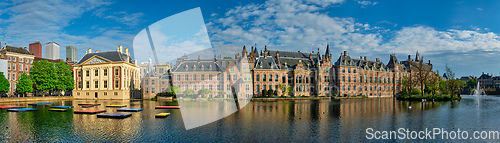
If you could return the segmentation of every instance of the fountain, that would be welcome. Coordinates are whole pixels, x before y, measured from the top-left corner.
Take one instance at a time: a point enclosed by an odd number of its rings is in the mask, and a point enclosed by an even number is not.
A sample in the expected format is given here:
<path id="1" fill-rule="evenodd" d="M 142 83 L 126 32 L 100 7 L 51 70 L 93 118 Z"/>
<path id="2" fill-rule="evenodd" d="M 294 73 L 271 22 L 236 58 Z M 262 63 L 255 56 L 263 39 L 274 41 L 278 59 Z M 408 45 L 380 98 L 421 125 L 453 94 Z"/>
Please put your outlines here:
<path id="1" fill-rule="evenodd" d="M 475 96 L 481 96 L 486 95 L 485 91 L 484 90 L 480 88 L 479 83 L 478 81 L 477 84 L 476 88 L 472 91 L 472 95 Z"/>

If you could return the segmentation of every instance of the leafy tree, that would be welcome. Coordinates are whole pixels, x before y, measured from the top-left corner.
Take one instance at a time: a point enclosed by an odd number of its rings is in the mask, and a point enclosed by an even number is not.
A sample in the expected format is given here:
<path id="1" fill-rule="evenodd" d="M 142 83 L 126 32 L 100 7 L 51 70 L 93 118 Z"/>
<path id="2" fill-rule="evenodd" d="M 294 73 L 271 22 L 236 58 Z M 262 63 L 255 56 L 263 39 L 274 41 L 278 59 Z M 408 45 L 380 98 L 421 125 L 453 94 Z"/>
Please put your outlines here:
<path id="1" fill-rule="evenodd" d="M 188 89 L 184 91 L 183 94 L 188 95 L 186 96 L 191 96 L 196 94 L 196 91 L 191 89 Z"/>
<path id="2" fill-rule="evenodd" d="M 181 93 L 181 91 L 180 87 L 176 86 L 169 86 L 165 91 L 170 94 L 175 95 Z"/>
<path id="3" fill-rule="evenodd" d="M 411 95 L 416 95 L 421 94 L 421 91 L 417 88 L 413 88 L 411 92 Z"/>
<path id="4" fill-rule="evenodd" d="M 212 90 L 208 89 L 200 89 L 198 92 L 198 94 L 208 97 L 207 95 L 211 94 L 214 92 Z"/>
<path id="5" fill-rule="evenodd" d="M 474 79 L 468 79 L 470 80 L 466 83 L 468 88 L 471 89 L 475 88 L 477 85 L 477 79 L 473 78 Z"/>
<path id="6" fill-rule="evenodd" d="M 278 82 L 278 88 L 281 92 L 282 93 L 281 96 L 285 96 L 286 94 L 286 85 L 285 84 L 280 82 L 279 84 Z"/>
<path id="7" fill-rule="evenodd" d="M 449 79 L 451 80 L 447 80 L 447 86 L 449 90 L 449 92 L 452 98 L 453 98 L 454 95 L 458 95 L 459 91 L 458 91 L 460 87 L 464 87 L 466 84 L 466 83 L 458 79 Z"/>
<path id="8" fill-rule="evenodd" d="M 276 89 L 274 92 L 275 97 L 276 96 L 278 95 L 278 91 Z"/>
<path id="9" fill-rule="evenodd" d="M 267 91 L 268 90 L 264 89 L 262 91 L 262 96 L 267 96 Z"/>
<path id="10" fill-rule="evenodd" d="M 56 85 L 58 84 L 58 80 L 56 70 L 54 63 L 50 62 L 49 63 L 47 60 L 37 61 L 33 62 L 33 66 L 31 69 L 30 74 L 32 77 L 32 79 L 36 86 L 36 89 L 45 92 L 49 92 L 49 94 L 54 90 L 56 89 Z"/>
<path id="11" fill-rule="evenodd" d="M 71 70 L 71 66 L 67 65 L 65 62 L 61 61 L 57 63 L 56 62 L 55 67 L 57 76 L 56 89 L 62 91 L 66 91 L 74 89 L 74 84 L 73 75 Z"/>
<path id="12" fill-rule="evenodd" d="M 17 84 L 16 82 L 17 88 L 17 92 L 22 93 L 24 94 L 22 95 L 25 95 L 27 91 L 28 92 L 33 92 L 33 84 L 31 79 L 26 73 L 22 73 L 19 78 Z"/>
<path id="13" fill-rule="evenodd" d="M 437 69 L 436 73 L 432 73 L 428 82 L 429 87 L 427 88 L 426 86 L 426 89 L 430 88 L 430 93 L 433 95 L 435 95 L 439 89 L 439 84 L 441 80 L 442 80 L 440 74 L 439 76 L 439 72 Z"/>
<path id="14" fill-rule="evenodd" d="M 286 90 L 286 91 L 289 95 L 294 96 L 293 89 L 292 90 L 291 86 L 288 86 Z"/>
<path id="15" fill-rule="evenodd" d="M 270 88 L 267 92 L 269 93 L 267 93 L 268 97 L 272 97 L 270 96 L 274 95 L 274 91 L 271 89 Z"/>
<path id="16" fill-rule="evenodd" d="M 417 72 L 416 78 L 420 86 L 421 95 L 424 96 L 425 89 L 426 85 L 425 84 L 428 80 L 429 76 L 432 75 L 432 66 L 425 66 L 425 63 L 424 65 L 423 60 L 420 60 L 416 66 L 413 66 L 416 68 L 416 72 Z"/>
<path id="17" fill-rule="evenodd" d="M 223 96 L 227 94 L 225 91 L 221 90 L 219 92 L 218 90 L 218 95 L 221 96 Z"/>
<path id="18" fill-rule="evenodd" d="M 222 59 L 232 59 L 232 57 L 227 56 Z"/>
<path id="19" fill-rule="evenodd" d="M 5 77 L 3 72 L 0 72 L 0 92 L 2 96 L 5 93 L 9 92 L 9 88 L 10 84 L 8 80 Z"/>

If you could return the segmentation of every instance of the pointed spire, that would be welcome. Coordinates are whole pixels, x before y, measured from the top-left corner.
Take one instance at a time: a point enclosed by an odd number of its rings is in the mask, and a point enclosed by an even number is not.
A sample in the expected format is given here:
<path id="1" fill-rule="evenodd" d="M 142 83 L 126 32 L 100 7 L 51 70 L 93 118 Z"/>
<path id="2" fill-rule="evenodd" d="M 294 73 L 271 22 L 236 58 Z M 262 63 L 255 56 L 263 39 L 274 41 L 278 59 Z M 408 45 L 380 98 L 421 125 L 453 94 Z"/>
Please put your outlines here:
<path id="1" fill-rule="evenodd" d="M 244 44 L 242 52 L 247 52 L 246 46 Z"/>
<path id="2" fill-rule="evenodd" d="M 417 49 L 416 55 L 415 59 L 416 57 L 415 61 L 420 61 L 420 57 Z"/>
<path id="3" fill-rule="evenodd" d="M 329 44 L 328 42 L 325 54 L 326 56 L 330 56 L 330 53 Z"/>

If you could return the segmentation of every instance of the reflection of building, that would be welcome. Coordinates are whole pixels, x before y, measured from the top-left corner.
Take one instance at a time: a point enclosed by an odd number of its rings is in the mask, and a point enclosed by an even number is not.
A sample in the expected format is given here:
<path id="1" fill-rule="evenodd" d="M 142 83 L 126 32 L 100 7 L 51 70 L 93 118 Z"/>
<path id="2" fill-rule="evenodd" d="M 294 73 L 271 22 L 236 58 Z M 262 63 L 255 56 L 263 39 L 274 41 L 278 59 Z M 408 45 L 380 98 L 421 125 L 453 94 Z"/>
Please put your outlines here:
<path id="1" fill-rule="evenodd" d="M 16 84 L 18 79 L 23 72 L 29 74 L 30 69 L 35 56 L 24 47 L 25 48 L 18 47 L 14 47 L 6 45 L 1 49 L 0 50 L 0 55 L 1 53 L 0 59 L 8 60 L 7 67 L 8 72 L 3 74 L 6 74 L 8 79 L 10 83 L 10 92 L 7 94 L 12 94 L 16 89 Z"/>
<path id="2" fill-rule="evenodd" d="M 66 61 L 76 61 L 77 59 L 77 48 L 74 46 L 66 46 Z"/>
<path id="3" fill-rule="evenodd" d="M 52 42 L 48 42 L 47 44 L 46 42 L 45 48 L 46 52 L 45 56 L 47 59 L 51 59 L 54 60 L 59 59 L 59 48 L 60 48 L 58 43 Z"/>
<path id="4" fill-rule="evenodd" d="M 42 56 L 42 46 L 40 42 L 37 42 L 29 44 L 29 51 L 34 54 L 35 57 L 37 57 L 41 58 Z"/>
<path id="5" fill-rule="evenodd" d="M 154 63 L 156 64 L 149 65 L 152 62 L 149 62 L 145 63 L 138 64 L 139 68 L 140 66 L 140 76 L 141 78 L 146 76 L 149 72 L 155 71 L 154 75 L 161 75 L 166 73 L 169 68 L 170 70 L 171 66 L 167 63 Z M 153 68 L 148 67 L 148 65 L 150 66 Z M 149 71 L 148 69 L 149 68 Z"/>
<path id="6" fill-rule="evenodd" d="M 128 48 L 125 48 L 125 53 L 122 52 L 122 46 L 119 46 L 119 51 L 98 52 L 92 53 L 91 49 L 89 48 L 87 53 L 77 64 L 73 66 L 73 70 L 75 83 L 75 88 L 73 91 L 73 95 L 75 99 L 122 99 L 137 98 L 139 95 L 138 91 L 140 83 L 139 76 L 139 68 L 133 61 L 128 52 Z"/>

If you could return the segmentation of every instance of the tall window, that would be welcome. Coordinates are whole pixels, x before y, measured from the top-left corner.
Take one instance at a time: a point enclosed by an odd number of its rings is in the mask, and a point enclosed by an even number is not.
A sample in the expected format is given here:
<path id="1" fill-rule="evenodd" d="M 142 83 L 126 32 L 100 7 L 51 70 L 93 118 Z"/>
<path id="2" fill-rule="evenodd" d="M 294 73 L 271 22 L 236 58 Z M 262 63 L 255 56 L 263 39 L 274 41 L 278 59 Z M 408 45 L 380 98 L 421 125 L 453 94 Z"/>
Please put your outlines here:
<path id="1" fill-rule="evenodd" d="M 260 75 L 258 73 L 256 76 L 256 81 L 260 81 Z"/>
<path id="2" fill-rule="evenodd" d="M 269 77 L 269 81 L 272 81 L 273 79 L 273 77 L 270 73 Z"/>
<path id="3" fill-rule="evenodd" d="M 180 75 L 177 75 L 177 80 L 180 81 Z"/>
<path id="4" fill-rule="evenodd" d="M 258 85 L 256 85 L 256 91 L 260 91 L 260 86 Z"/>
<path id="5" fill-rule="evenodd" d="M 205 78 L 204 74 L 201 74 L 201 80 L 205 80 Z"/>
<path id="6" fill-rule="evenodd" d="M 193 74 L 193 81 L 196 81 L 197 79 L 196 74 Z"/>
<path id="7" fill-rule="evenodd" d="M 266 74 L 263 74 L 263 81 L 266 81 Z"/>
<path id="8" fill-rule="evenodd" d="M 104 69 L 104 74 L 103 72 L 104 76 L 107 76 L 108 73 L 107 69 Z"/>
<path id="9" fill-rule="evenodd" d="M 97 68 L 95 71 L 94 69 L 95 76 L 98 77 L 99 75 L 99 70 Z"/>
<path id="10" fill-rule="evenodd" d="M 90 88 L 90 82 L 88 81 L 86 81 L 86 87 L 87 89 Z"/>
<path id="11" fill-rule="evenodd" d="M 106 80 L 103 81 L 104 86 L 103 84 L 104 88 L 108 88 L 108 85 L 106 84 L 108 84 Z"/>
<path id="12" fill-rule="evenodd" d="M 119 88 L 119 81 L 117 80 L 115 80 L 115 88 Z"/>
<path id="13" fill-rule="evenodd" d="M 185 81 L 188 81 L 188 74 L 186 74 L 185 77 Z"/>
<path id="14" fill-rule="evenodd" d="M 118 76 L 119 74 L 119 69 L 115 69 L 115 76 Z"/>
<path id="15" fill-rule="evenodd" d="M 212 81 L 213 76 L 212 78 L 212 76 L 214 75 L 210 74 L 209 75 L 209 81 Z"/>
<path id="16" fill-rule="evenodd" d="M 96 89 L 100 87 L 99 86 L 98 81 L 95 81 L 95 87 Z"/>

